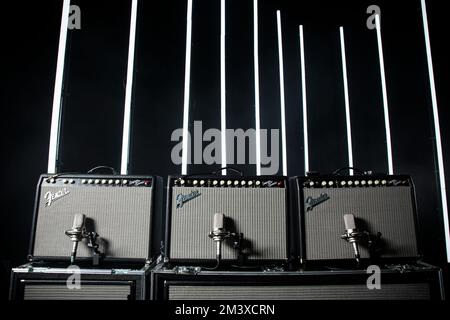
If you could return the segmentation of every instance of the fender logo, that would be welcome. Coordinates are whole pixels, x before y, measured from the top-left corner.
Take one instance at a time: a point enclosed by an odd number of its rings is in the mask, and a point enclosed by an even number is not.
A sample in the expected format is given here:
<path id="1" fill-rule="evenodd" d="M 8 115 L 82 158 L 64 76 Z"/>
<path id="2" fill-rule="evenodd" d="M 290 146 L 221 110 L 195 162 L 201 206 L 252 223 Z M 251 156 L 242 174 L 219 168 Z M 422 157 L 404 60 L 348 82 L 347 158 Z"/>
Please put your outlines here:
<path id="1" fill-rule="evenodd" d="M 193 191 L 189 194 L 188 195 L 178 194 L 176 198 L 176 208 L 179 209 L 183 207 L 186 203 L 200 196 L 202 194 L 197 190 L 195 191 Z"/>
<path id="2" fill-rule="evenodd" d="M 44 195 L 45 203 L 45 207 L 49 207 L 53 204 L 52 203 L 60 199 L 69 194 L 71 193 L 66 189 L 68 188 L 64 188 L 56 192 L 57 193 L 48 192 Z"/>
<path id="3" fill-rule="evenodd" d="M 306 206 L 306 210 L 307 212 L 311 211 L 317 206 L 329 200 L 330 198 L 327 193 L 322 193 L 318 198 L 308 197 L 305 202 Z"/>

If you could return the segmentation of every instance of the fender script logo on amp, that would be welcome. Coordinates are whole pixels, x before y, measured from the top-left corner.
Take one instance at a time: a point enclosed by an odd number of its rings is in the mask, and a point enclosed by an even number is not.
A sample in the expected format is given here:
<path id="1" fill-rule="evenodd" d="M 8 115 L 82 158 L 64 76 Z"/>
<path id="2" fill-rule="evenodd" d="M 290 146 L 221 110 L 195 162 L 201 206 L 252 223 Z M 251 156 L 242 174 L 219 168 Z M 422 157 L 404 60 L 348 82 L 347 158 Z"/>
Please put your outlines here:
<path id="1" fill-rule="evenodd" d="M 45 207 L 49 207 L 53 204 L 52 203 L 62 198 L 70 193 L 71 192 L 66 189 L 68 188 L 64 188 L 54 193 L 50 192 L 50 191 L 45 194 L 44 196 L 45 202 Z"/>
<path id="2" fill-rule="evenodd" d="M 317 206 L 329 200 L 330 198 L 327 193 L 322 193 L 318 198 L 308 197 L 305 202 L 306 206 L 306 210 L 307 212 L 311 211 Z"/>
<path id="3" fill-rule="evenodd" d="M 178 194 L 176 198 L 176 208 L 179 209 L 183 207 L 186 203 L 200 196 L 202 194 L 197 190 L 195 191 L 193 191 L 189 194 L 188 195 Z"/>

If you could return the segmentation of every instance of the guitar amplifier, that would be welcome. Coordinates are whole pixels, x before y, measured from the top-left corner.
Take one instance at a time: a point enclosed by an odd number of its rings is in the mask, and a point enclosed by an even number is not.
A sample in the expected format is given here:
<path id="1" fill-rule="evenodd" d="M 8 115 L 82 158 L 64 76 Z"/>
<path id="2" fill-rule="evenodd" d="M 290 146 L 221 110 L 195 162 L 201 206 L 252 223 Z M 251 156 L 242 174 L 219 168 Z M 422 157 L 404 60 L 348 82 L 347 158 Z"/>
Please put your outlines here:
<path id="1" fill-rule="evenodd" d="M 291 179 L 295 214 L 299 219 L 301 240 L 299 248 L 302 262 L 311 261 L 342 260 L 356 259 L 352 244 L 342 239 L 342 235 L 346 232 L 346 226 L 344 220 L 344 215 L 350 214 L 354 216 L 356 228 L 368 236 L 365 242 L 359 244 L 361 259 L 374 258 L 399 259 L 417 259 L 420 255 L 418 245 L 418 234 L 417 230 L 415 194 L 412 179 L 408 176 L 319 176 L 315 177 L 297 177 Z"/>
<path id="2" fill-rule="evenodd" d="M 443 289 L 442 270 L 436 267 L 421 265 L 399 266 L 397 270 L 393 268 L 381 268 L 379 276 L 379 287 L 372 287 L 373 282 L 366 270 L 332 270 L 289 272 L 206 271 L 192 269 L 188 270 L 178 267 L 170 269 L 162 268 L 153 270 L 151 276 L 151 299 L 156 300 L 254 300 L 262 301 L 275 300 L 441 300 L 445 298 Z"/>
<path id="3" fill-rule="evenodd" d="M 163 227 L 161 214 L 162 186 L 161 178 L 146 176 L 66 175 L 42 175 L 38 184 L 31 244 L 30 249 L 30 261 L 65 261 L 70 259 L 72 248 L 72 241 L 64 232 L 71 228 L 75 215 L 83 214 L 86 218 L 86 231 L 98 233 L 97 243 L 105 261 L 143 262 L 157 255 L 159 250 Z M 77 258 L 81 261 L 92 258 L 92 252 L 85 239 L 78 246 Z"/>
<path id="4" fill-rule="evenodd" d="M 50 267 L 33 264 L 29 264 L 12 270 L 10 293 L 10 300 L 143 300 L 148 299 L 150 266 L 128 268 L 124 267 L 113 269 L 83 269 L 56 267 L 53 265 Z"/>
<path id="5" fill-rule="evenodd" d="M 216 246 L 213 241 L 208 235 L 213 229 L 214 214 L 220 213 L 225 215 L 225 227 L 228 231 L 242 235 L 242 250 L 236 250 L 230 243 L 225 241 L 222 251 L 222 260 L 226 262 L 235 261 L 245 255 L 245 262 L 252 262 L 287 261 L 289 256 L 288 235 L 287 179 L 283 177 L 241 177 L 233 178 L 229 177 L 205 176 L 186 177 L 180 176 L 171 176 L 168 180 L 167 220 L 166 227 L 166 257 L 173 262 L 205 262 L 216 258 Z"/>

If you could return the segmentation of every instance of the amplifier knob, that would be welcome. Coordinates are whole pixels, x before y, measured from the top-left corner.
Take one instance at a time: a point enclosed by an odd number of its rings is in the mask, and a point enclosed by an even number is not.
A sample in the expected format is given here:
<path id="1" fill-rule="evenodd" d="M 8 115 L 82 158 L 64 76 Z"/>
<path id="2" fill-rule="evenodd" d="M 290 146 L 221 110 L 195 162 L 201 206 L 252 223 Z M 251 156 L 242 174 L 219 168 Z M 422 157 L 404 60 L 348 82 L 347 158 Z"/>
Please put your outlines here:
<path id="1" fill-rule="evenodd" d="M 357 180 L 354 182 L 355 186 L 359 186 L 360 182 Z"/>
<path id="2" fill-rule="evenodd" d="M 334 182 L 333 181 L 329 181 L 328 184 L 329 186 L 333 186 L 334 184 Z"/>
<path id="3" fill-rule="evenodd" d="M 180 185 L 184 185 L 185 184 L 185 180 L 181 179 L 180 181 Z"/>
<path id="4" fill-rule="evenodd" d="M 94 180 L 90 179 L 88 180 L 88 184 L 93 184 L 94 182 Z"/>
<path id="5" fill-rule="evenodd" d="M 225 185 L 225 181 L 223 180 L 221 180 L 220 183 L 221 186 L 224 186 Z"/>
<path id="6" fill-rule="evenodd" d="M 321 186 L 325 187 L 327 184 L 327 182 L 326 181 L 322 181 Z"/>
<path id="7" fill-rule="evenodd" d="M 373 183 L 373 181 L 371 180 L 370 181 L 369 179 L 368 184 L 370 187 Z"/>
<path id="8" fill-rule="evenodd" d="M 341 186 L 345 186 L 346 185 L 346 181 L 342 181 L 341 184 Z"/>
<path id="9" fill-rule="evenodd" d="M 246 184 L 246 181 L 242 181 L 241 184 L 243 186 L 247 185 Z"/>
<path id="10" fill-rule="evenodd" d="M 118 185 L 120 184 L 120 180 L 115 180 L 115 184 Z"/>
<path id="11" fill-rule="evenodd" d="M 113 185 L 114 184 L 114 180 L 111 179 L 108 181 L 109 185 Z"/>
<path id="12" fill-rule="evenodd" d="M 98 180 L 97 178 L 95 181 L 95 184 L 99 184 L 100 182 L 99 178 Z"/>
<path id="13" fill-rule="evenodd" d="M 353 181 L 348 181 L 347 185 L 348 184 L 350 186 L 354 185 L 353 184 Z"/>
<path id="14" fill-rule="evenodd" d="M 213 182 L 213 186 L 217 186 L 218 182 L 219 181 L 215 180 Z"/>
<path id="15" fill-rule="evenodd" d="M 364 179 L 362 182 L 361 180 L 361 185 L 365 186 L 366 185 L 366 181 Z"/>
<path id="16" fill-rule="evenodd" d="M 256 186 L 258 186 L 258 188 L 261 184 L 261 180 L 260 182 L 259 180 L 255 182 Z"/>
<path id="17" fill-rule="evenodd" d="M 232 181 L 230 179 L 228 182 L 227 180 L 227 185 L 230 186 L 232 185 Z"/>
<path id="18" fill-rule="evenodd" d="M 86 184 L 87 182 L 87 180 L 86 179 L 82 179 L 81 182 L 81 184 Z"/>
<path id="19" fill-rule="evenodd" d="M 63 179 L 63 183 L 66 184 L 68 184 L 69 181 L 67 179 Z"/>
<path id="20" fill-rule="evenodd" d="M 310 187 L 313 187 L 314 186 L 314 182 L 312 180 L 309 184 Z"/>
<path id="21" fill-rule="evenodd" d="M 253 181 L 249 181 L 248 184 L 248 186 L 252 186 L 253 185 Z"/>
<path id="22" fill-rule="evenodd" d="M 202 181 L 201 179 L 200 184 L 202 187 L 205 183 L 205 181 L 203 180 Z"/>
<path id="23" fill-rule="evenodd" d="M 375 182 L 375 185 L 379 185 L 380 183 L 380 181 L 379 180 L 375 180 L 374 184 Z"/>
<path id="24" fill-rule="evenodd" d="M 49 183 L 53 183 L 52 184 L 56 183 L 56 180 L 53 178 L 52 177 L 49 181 Z"/>
<path id="25" fill-rule="evenodd" d="M 234 182 L 234 186 L 238 186 L 239 185 L 239 181 L 235 180 Z"/>
<path id="26" fill-rule="evenodd" d="M 193 184 L 195 187 L 198 183 L 198 181 L 196 180 L 195 181 L 194 179 Z"/>
<path id="27" fill-rule="evenodd" d="M 128 180 L 123 180 L 122 184 L 123 182 L 123 185 L 128 185 Z"/>
<path id="28" fill-rule="evenodd" d="M 107 180 L 104 179 L 101 181 L 103 185 L 106 184 L 107 184 Z"/>
<path id="29" fill-rule="evenodd" d="M 386 180 L 382 180 L 382 185 L 386 185 L 387 183 L 387 181 Z"/>

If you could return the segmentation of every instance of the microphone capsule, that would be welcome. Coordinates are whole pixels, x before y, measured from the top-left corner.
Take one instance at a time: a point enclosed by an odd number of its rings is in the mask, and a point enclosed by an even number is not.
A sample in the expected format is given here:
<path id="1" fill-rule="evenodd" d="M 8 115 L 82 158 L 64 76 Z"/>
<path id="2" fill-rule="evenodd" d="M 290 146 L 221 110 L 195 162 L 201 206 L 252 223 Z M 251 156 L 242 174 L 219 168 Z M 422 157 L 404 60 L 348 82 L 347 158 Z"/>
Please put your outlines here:
<path id="1" fill-rule="evenodd" d="M 216 231 L 224 228 L 224 221 L 225 215 L 221 213 L 217 213 L 214 215 L 214 219 L 213 230 Z"/>
<path id="2" fill-rule="evenodd" d="M 344 215 L 345 229 L 348 230 L 352 230 L 356 229 L 355 221 L 354 219 L 354 215 L 352 214 L 346 214 Z"/>

